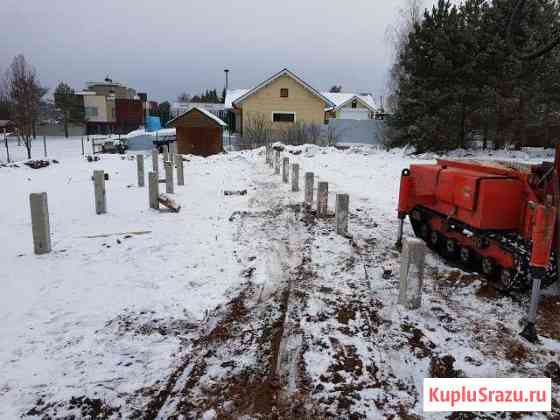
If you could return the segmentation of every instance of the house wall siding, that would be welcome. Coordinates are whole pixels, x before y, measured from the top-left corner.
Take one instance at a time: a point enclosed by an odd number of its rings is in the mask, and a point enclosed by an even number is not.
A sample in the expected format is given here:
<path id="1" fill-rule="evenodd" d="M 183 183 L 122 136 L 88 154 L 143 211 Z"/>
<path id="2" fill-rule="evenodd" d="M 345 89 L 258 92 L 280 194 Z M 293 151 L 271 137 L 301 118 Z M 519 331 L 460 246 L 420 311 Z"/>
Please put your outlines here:
<path id="1" fill-rule="evenodd" d="M 97 116 L 88 117 L 87 120 L 91 122 L 109 122 L 107 111 L 106 97 L 101 95 L 84 95 L 84 107 L 93 107 L 97 108 Z"/>
<path id="2" fill-rule="evenodd" d="M 261 89 L 241 103 L 243 120 L 242 127 L 246 127 L 250 118 L 254 118 L 260 114 L 264 115 L 267 120 L 272 122 L 272 112 L 292 112 L 296 114 L 296 122 L 324 124 L 325 114 L 324 110 L 327 105 L 324 101 L 310 92 L 289 76 L 284 75 L 275 80 L 267 86 Z M 273 123 L 273 129 L 283 129 L 292 123 Z M 284 98 L 280 97 L 280 89 L 286 88 L 290 91 L 288 98 Z"/>

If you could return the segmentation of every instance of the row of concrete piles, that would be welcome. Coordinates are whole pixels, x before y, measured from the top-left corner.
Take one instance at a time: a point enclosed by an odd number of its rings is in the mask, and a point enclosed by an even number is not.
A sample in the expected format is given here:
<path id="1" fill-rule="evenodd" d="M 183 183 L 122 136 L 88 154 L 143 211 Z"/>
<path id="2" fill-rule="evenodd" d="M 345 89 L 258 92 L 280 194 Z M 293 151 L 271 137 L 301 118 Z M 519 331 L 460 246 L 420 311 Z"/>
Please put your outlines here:
<path id="1" fill-rule="evenodd" d="M 274 174 L 282 174 L 282 181 L 287 184 L 290 183 L 290 173 L 291 175 L 291 192 L 300 192 L 299 184 L 300 168 L 299 163 L 293 163 L 290 165 L 289 157 L 283 157 L 282 162 L 280 166 L 281 156 L 280 150 L 273 150 L 272 147 L 266 147 L 266 163 L 274 168 Z M 336 220 L 336 230 L 339 235 L 348 236 L 349 199 L 349 195 L 344 193 L 336 194 L 335 214 Z M 316 209 L 317 217 L 323 218 L 329 216 L 328 205 L 328 195 L 329 191 L 328 182 L 323 181 L 319 181 L 317 190 Z M 312 172 L 305 172 L 304 177 L 304 204 L 312 209 L 314 202 L 314 196 L 315 174 Z"/>
<path id="2" fill-rule="evenodd" d="M 418 309 L 421 305 L 425 256 L 426 252 L 425 245 L 422 241 L 415 239 L 408 239 L 404 241 L 401 257 L 400 273 L 399 304 L 409 309 Z M 281 174 L 283 183 L 289 183 L 289 175 L 291 171 L 291 189 L 294 193 L 299 191 L 299 179 L 300 167 L 298 163 L 292 163 L 290 172 L 290 161 L 288 157 L 281 158 L 281 150 L 275 150 L 270 146 L 265 149 L 266 163 L 274 168 L 274 174 Z M 349 208 L 349 195 L 337 193 L 335 209 L 336 225 L 336 232 L 341 236 L 350 237 L 348 230 Z M 328 201 L 329 187 L 328 182 L 320 181 L 317 184 L 316 213 L 318 217 L 328 217 Z M 315 174 L 311 172 L 305 172 L 304 203 L 311 209 L 314 203 L 314 196 Z"/>
<path id="3" fill-rule="evenodd" d="M 421 294 L 423 281 L 425 246 L 420 240 L 405 240 L 401 260 L 399 303 L 411 309 L 419 308 L 421 304 Z M 30 194 L 32 229 L 35 254 L 47 254 L 52 250 L 48 208 L 47 192 Z M 278 150 L 274 151 L 271 147 L 266 147 L 266 161 L 274 170 L 274 174 L 279 174 L 282 167 L 282 181 L 288 185 L 291 176 L 291 191 L 299 192 L 299 181 L 300 167 L 298 163 L 292 163 L 290 171 L 290 162 L 288 157 L 284 157 L 280 166 L 281 152 Z M 171 146 L 170 150 L 164 149 L 163 157 L 165 174 L 165 188 L 166 194 L 174 194 L 174 179 L 173 166 L 177 171 L 177 185 L 184 186 L 184 175 L 183 158 L 175 153 L 175 149 Z M 152 152 L 152 170 L 148 175 L 148 186 L 149 208 L 158 209 L 162 198 L 159 193 L 159 151 L 155 148 Z M 336 233 L 348 238 L 349 194 L 336 194 L 335 218 L 336 218 Z M 107 176 L 103 170 L 95 170 L 93 176 L 96 214 L 103 214 L 107 212 L 107 201 L 105 183 Z M 328 201 L 329 187 L 328 182 L 318 181 L 316 204 L 316 213 L 318 217 L 328 217 Z M 315 174 L 311 172 L 305 172 L 304 202 L 311 209 L 314 202 L 314 194 Z M 137 167 L 137 183 L 140 188 L 145 187 L 144 155 L 138 153 L 136 157 Z"/>
<path id="4" fill-rule="evenodd" d="M 149 207 L 153 209 L 159 209 L 161 198 L 159 191 L 159 182 L 165 182 L 165 194 L 174 194 L 174 167 L 176 168 L 177 178 L 177 185 L 181 186 L 185 185 L 184 176 L 184 161 L 181 155 L 176 155 L 175 148 L 171 146 L 169 150 L 164 147 L 163 160 L 164 164 L 165 178 L 160 181 L 159 176 L 159 152 L 156 148 L 152 152 L 152 170 L 148 175 L 148 195 Z M 52 248 L 48 204 L 48 197 L 46 192 L 30 193 L 30 200 L 32 231 L 35 254 L 43 254 L 51 252 Z M 93 170 L 93 176 L 95 213 L 98 215 L 107 213 L 107 203 L 106 182 L 109 178 L 107 173 L 103 170 Z M 135 158 L 137 165 L 137 185 L 141 188 L 145 187 L 145 174 L 144 155 L 138 154 Z"/>

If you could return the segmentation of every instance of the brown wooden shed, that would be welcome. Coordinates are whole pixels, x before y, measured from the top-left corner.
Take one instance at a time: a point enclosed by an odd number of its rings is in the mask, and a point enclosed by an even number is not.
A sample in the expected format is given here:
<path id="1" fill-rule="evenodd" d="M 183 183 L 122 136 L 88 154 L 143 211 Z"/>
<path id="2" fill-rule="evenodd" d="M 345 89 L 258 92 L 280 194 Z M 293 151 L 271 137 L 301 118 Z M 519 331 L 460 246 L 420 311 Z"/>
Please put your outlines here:
<path id="1" fill-rule="evenodd" d="M 228 125 L 217 116 L 202 108 L 194 107 L 170 121 L 167 126 L 176 128 L 176 135 L 177 153 L 182 154 L 190 154 L 202 156 L 207 156 L 223 152 L 223 129 Z"/>

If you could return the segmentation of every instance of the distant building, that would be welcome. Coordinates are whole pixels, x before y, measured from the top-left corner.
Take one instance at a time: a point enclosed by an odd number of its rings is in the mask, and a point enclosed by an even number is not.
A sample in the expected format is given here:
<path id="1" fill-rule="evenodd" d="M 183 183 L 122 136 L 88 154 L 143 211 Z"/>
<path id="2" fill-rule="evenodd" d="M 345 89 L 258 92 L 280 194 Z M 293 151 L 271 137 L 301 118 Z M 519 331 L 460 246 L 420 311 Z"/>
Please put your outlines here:
<path id="1" fill-rule="evenodd" d="M 336 105 L 331 108 L 326 109 L 327 119 L 333 118 L 342 119 L 361 120 L 374 119 L 378 110 L 377 106 L 371 94 L 367 93 L 358 94 L 354 93 L 338 93 L 324 92 L 322 93 Z"/>
<path id="2" fill-rule="evenodd" d="M 106 78 L 103 82 L 88 82 L 86 90 L 75 93 L 83 98 L 84 114 L 87 127 L 87 134 L 106 134 L 113 133 L 124 134 L 137 129 L 144 124 L 144 119 L 150 104 L 147 100 L 147 94 L 137 94 L 135 90 L 117 82 L 113 82 L 110 78 Z"/>
<path id="3" fill-rule="evenodd" d="M 87 86 L 86 91 L 92 91 L 99 95 L 109 96 L 113 96 L 120 99 L 139 99 L 139 97 L 134 89 L 128 87 L 122 84 L 117 82 L 113 82 L 111 78 L 107 78 L 102 82 L 87 82 L 86 85 Z"/>
<path id="4" fill-rule="evenodd" d="M 225 105 L 221 103 L 209 103 L 187 102 L 176 102 L 171 105 L 170 111 L 172 118 L 174 118 L 186 112 L 195 107 L 199 108 L 204 109 L 215 115 L 219 118 L 223 120 L 226 118 L 227 111 Z"/>

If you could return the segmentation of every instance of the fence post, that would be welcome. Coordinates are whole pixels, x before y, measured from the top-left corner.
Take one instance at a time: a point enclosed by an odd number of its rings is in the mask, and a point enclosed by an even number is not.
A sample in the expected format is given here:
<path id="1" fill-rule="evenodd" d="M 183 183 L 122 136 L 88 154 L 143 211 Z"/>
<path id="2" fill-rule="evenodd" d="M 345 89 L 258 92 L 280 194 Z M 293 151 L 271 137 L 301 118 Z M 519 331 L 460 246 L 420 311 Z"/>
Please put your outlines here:
<path id="1" fill-rule="evenodd" d="M 348 227 L 349 205 L 349 194 L 336 194 L 336 228 L 337 234 L 344 236 L 348 235 Z"/>
<path id="2" fill-rule="evenodd" d="M 164 164 L 169 161 L 169 145 L 164 145 L 163 148 L 163 158 Z"/>
<path id="3" fill-rule="evenodd" d="M 169 154 L 169 160 L 172 164 L 175 163 L 176 157 L 176 151 L 175 146 L 176 146 L 175 142 L 171 142 L 169 146 L 170 147 Z"/>
<path id="4" fill-rule="evenodd" d="M 328 211 L 328 182 L 318 182 L 317 205 L 317 216 L 320 217 L 326 216 Z"/>
<path id="5" fill-rule="evenodd" d="M 274 161 L 275 167 L 275 174 L 280 174 L 280 152 L 281 151 L 277 150 L 275 152 L 275 163 Z"/>
<path id="6" fill-rule="evenodd" d="M 44 156 L 46 159 L 47 155 L 47 149 L 46 136 L 43 136 L 43 142 Z"/>
<path id="7" fill-rule="evenodd" d="M 304 200 L 306 205 L 312 206 L 313 201 L 314 177 L 314 173 L 312 172 L 306 172 L 305 175 L 305 187 Z"/>
<path id="8" fill-rule="evenodd" d="M 420 239 L 405 239 L 403 246 L 403 250 L 401 255 L 400 276 L 400 286 L 398 303 L 409 309 L 417 309 L 421 307 L 425 252 L 425 245 Z"/>
<path id="9" fill-rule="evenodd" d="M 93 172 L 94 180 L 95 204 L 96 214 L 101 214 L 106 213 L 107 209 L 106 208 L 106 196 L 105 179 L 105 175 L 103 170 L 96 170 Z"/>
<path id="10" fill-rule="evenodd" d="M 173 169 L 173 165 L 170 161 L 166 161 L 165 164 L 166 185 L 166 193 L 174 193 Z"/>
<path id="11" fill-rule="evenodd" d="M 137 156 L 136 154 L 137 166 L 138 186 L 140 187 L 144 187 L 145 183 L 144 168 L 144 155 L 140 154 L 138 154 Z"/>
<path id="12" fill-rule="evenodd" d="M 44 193 L 31 193 L 30 196 L 32 231 L 34 247 L 34 253 L 38 255 L 51 252 L 51 245 L 50 228 L 47 193 L 43 192 Z"/>
<path id="13" fill-rule="evenodd" d="M 292 165 L 291 175 L 292 185 L 292 192 L 298 192 L 299 190 L 299 164 L 295 163 L 293 164 Z"/>
<path id="14" fill-rule="evenodd" d="M 157 175 L 159 172 L 159 152 L 157 148 L 153 148 L 155 149 L 152 149 L 152 165 L 153 173 L 154 171 Z"/>
<path id="15" fill-rule="evenodd" d="M 155 209 L 159 209 L 159 177 L 157 172 L 153 171 L 149 173 L 148 179 L 149 183 L 149 204 L 150 208 Z"/>
<path id="16" fill-rule="evenodd" d="M 288 183 L 289 179 L 289 158 L 284 156 L 283 161 L 282 179 L 284 183 Z"/>
<path id="17" fill-rule="evenodd" d="M 184 164 L 182 155 L 175 155 L 176 159 L 177 175 L 177 181 L 178 185 L 183 186 L 184 184 Z"/>

